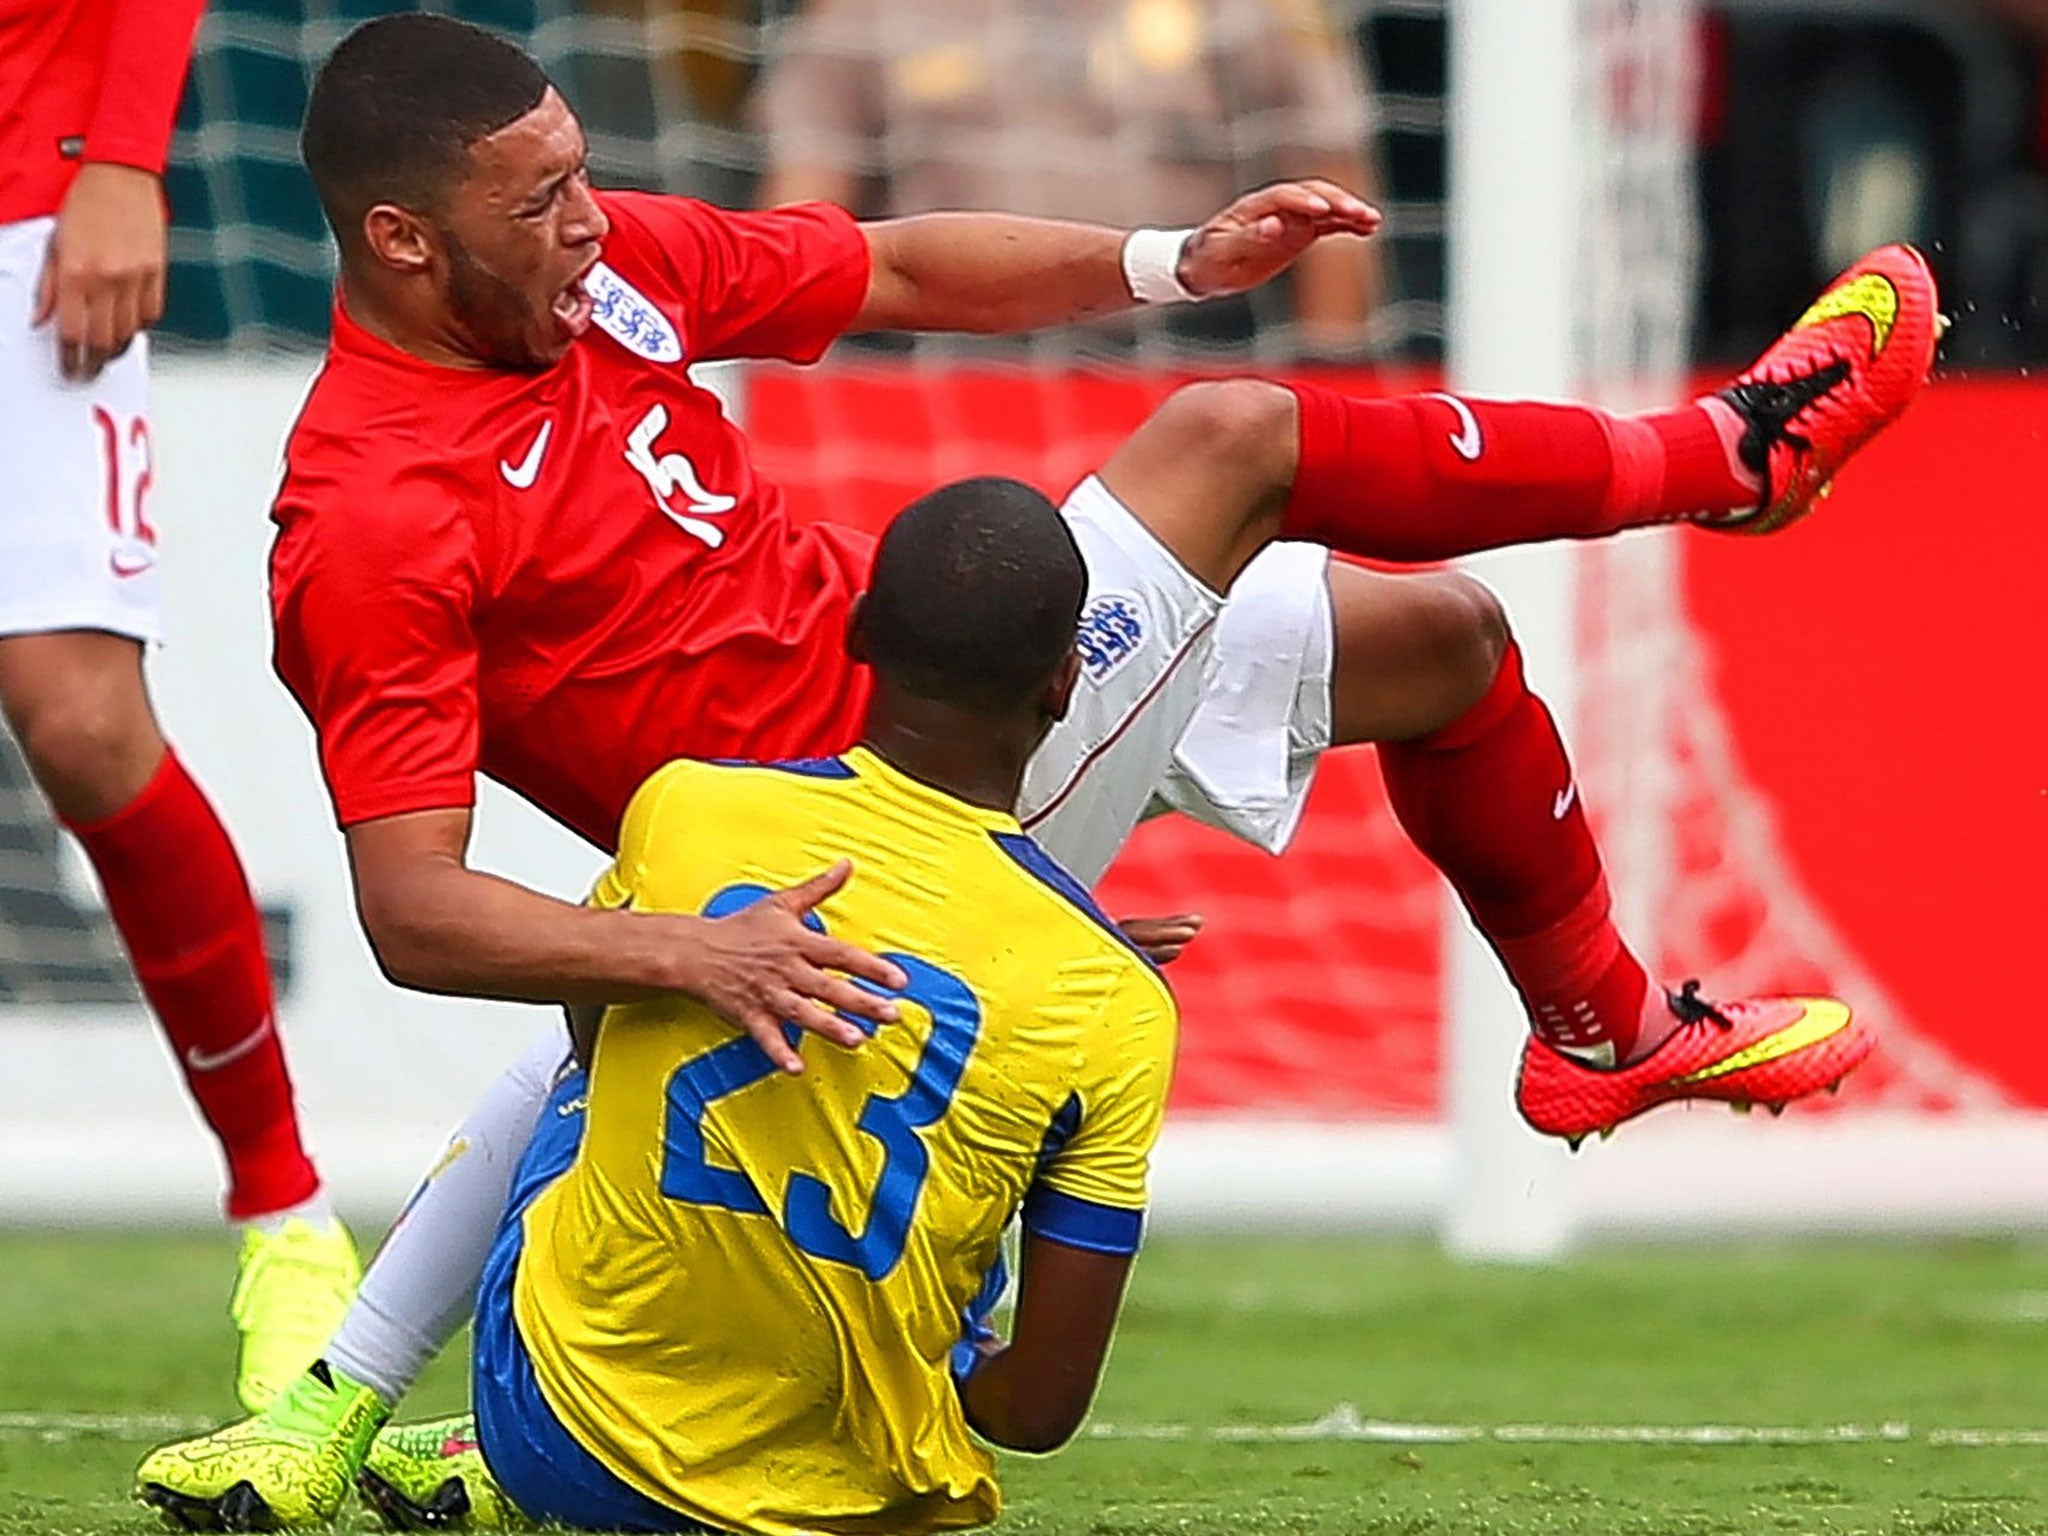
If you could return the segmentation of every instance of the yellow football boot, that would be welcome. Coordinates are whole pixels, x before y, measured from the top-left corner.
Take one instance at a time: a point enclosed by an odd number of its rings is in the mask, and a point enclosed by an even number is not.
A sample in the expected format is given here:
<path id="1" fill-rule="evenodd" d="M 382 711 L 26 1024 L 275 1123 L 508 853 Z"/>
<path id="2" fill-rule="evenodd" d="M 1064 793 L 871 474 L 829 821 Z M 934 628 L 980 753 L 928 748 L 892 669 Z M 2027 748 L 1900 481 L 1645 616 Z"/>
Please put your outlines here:
<path id="1" fill-rule="evenodd" d="M 144 1459 L 136 1474 L 135 1497 L 160 1511 L 172 1527 L 188 1531 L 258 1531 L 307 1529 L 326 1525 L 339 1509 L 391 1408 L 373 1391 L 321 1362 L 306 1371 L 262 1413 L 204 1436 L 159 1447 Z"/>
<path id="2" fill-rule="evenodd" d="M 245 1232 L 237 1281 L 230 1303 L 230 1314 L 242 1338 L 235 1390 L 245 1410 L 259 1414 L 323 1352 L 355 1296 L 362 1269 L 352 1238 L 339 1221 L 329 1218 L 322 1226 L 294 1218 L 273 1232 L 251 1225 Z"/>

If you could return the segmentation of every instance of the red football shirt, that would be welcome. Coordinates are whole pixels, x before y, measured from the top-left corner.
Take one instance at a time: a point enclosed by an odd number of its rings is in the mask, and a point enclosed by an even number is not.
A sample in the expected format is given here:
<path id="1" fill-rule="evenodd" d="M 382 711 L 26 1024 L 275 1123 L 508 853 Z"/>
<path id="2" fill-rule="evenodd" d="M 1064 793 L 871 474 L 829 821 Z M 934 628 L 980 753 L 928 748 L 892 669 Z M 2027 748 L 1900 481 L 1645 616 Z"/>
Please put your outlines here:
<path id="1" fill-rule="evenodd" d="M 428 365 L 372 337 L 337 307 L 328 358 L 288 442 L 271 567 L 277 671 L 317 727 L 323 769 L 343 827 L 393 814 L 470 805 L 480 770 L 607 849 L 634 788 L 657 766 L 677 756 L 775 758 L 839 751 L 856 739 L 869 685 L 842 649 L 851 599 L 865 582 L 873 540 L 850 531 L 792 525 L 777 489 L 756 477 L 744 437 L 685 365 L 723 357 L 814 361 L 859 311 L 870 278 L 866 239 L 844 211 L 824 205 L 740 215 L 681 198 L 601 193 L 612 228 L 591 279 L 595 324 L 552 369 L 537 374 Z"/>
<path id="2" fill-rule="evenodd" d="M 161 173 L 203 0 L 0 0 L 0 224 L 55 213 L 81 161 L 109 162 Z"/>

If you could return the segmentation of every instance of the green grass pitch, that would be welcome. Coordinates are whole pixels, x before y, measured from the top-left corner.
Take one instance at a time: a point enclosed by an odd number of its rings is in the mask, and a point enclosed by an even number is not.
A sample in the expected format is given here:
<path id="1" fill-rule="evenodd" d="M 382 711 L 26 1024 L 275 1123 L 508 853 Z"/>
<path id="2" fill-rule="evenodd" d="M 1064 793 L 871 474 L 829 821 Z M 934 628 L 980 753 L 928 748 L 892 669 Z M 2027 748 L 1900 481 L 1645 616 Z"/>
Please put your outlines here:
<path id="1" fill-rule="evenodd" d="M 1546 1270 L 1457 1267 L 1418 1242 L 1160 1239 L 1145 1254 L 1091 1431 L 1060 1457 L 1007 1462 L 1004 1530 L 1030 1536 L 1605 1536 L 1686 1536 L 1690 1533 L 2048 1533 L 2048 1248 L 2020 1243 L 1614 1249 Z M 0 1533 L 149 1531 L 154 1520 L 124 1498 L 133 1461 L 153 1438 L 227 1413 L 226 1238 L 0 1233 Z M 425 1412 L 460 1403 L 460 1364 L 445 1360 L 415 1402 Z M 1778 1443 L 1724 1443 L 1713 1426 Z"/>

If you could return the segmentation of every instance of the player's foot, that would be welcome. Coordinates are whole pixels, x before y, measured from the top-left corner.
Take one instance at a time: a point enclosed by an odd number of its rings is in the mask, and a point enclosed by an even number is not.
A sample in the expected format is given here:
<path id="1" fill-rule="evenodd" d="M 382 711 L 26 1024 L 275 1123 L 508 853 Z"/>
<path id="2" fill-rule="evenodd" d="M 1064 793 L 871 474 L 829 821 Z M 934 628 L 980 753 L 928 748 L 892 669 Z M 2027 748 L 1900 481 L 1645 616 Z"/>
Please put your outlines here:
<path id="1" fill-rule="evenodd" d="M 506 1496 L 490 1472 L 479 1449 L 473 1414 L 463 1414 L 432 1421 L 388 1427 L 376 1440 L 356 1481 L 360 1494 L 392 1530 L 527 1531 L 537 1529 Z"/>
<path id="2" fill-rule="evenodd" d="M 293 1218 L 273 1232 L 252 1224 L 245 1230 L 238 1277 L 229 1310 L 242 1339 L 236 1387 L 240 1403 L 251 1413 L 260 1413 L 322 1353 L 353 1300 L 362 1273 L 357 1251 L 347 1230 L 331 1217 L 319 1225 Z"/>
<path id="3" fill-rule="evenodd" d="M 187 1531 L 262 1531 L 304 1529 L 327 1524 L 340 1507 L 390 1409 L 374 1391 L 317 1361 L 262 1413 L 205 1436 L 160 1447 L 146 1456 L 137 1471 L 135 1497 L 159 1510 L 169 1525 Z"/>
<path id="4" fill-rule="evenodd" d="M 1745 465 L 1764 481 L 1758 506 L 1704 525 L 1753 535 L 1775 531 L 1807 514 L 1848 459 L 1907 408 L 1931 372 L 1939 330 L 1937 289 L 1925 257 L 1908 245 L 1881 246 L 1844 272 L 1757 363 L 1719 394 L 1747 423 L 1738 451 Z"/>
<path id="5" fill-rule="evenodd" d="M 1517 1088 L 1517 1105 L 1525 1120 L 1537 1131 L 1566 1139 L 1575 1148 L 1588 1134 L 1611 1132 L 1618 1124 L 1665 1102 L 1689 1099 L 1723 1100 L 1742 1110 L 1760 1102 L 1777 1113 L 1789 1102 L 1835 1086 L 1869 1054 L 1876 1040 L 1871 1027 L 1854 1019 L 1847 1005 L 1831 998 L 1762 998 L 1714 1005 L 1697 996 L 1698 982 L 1690 982 L 1667 998 L 1678 1025 L 1660 1046 L 1639 1062 L 1616 1069 L 1595 1068 L 1530 1036 L 1524 1048 Z"/>

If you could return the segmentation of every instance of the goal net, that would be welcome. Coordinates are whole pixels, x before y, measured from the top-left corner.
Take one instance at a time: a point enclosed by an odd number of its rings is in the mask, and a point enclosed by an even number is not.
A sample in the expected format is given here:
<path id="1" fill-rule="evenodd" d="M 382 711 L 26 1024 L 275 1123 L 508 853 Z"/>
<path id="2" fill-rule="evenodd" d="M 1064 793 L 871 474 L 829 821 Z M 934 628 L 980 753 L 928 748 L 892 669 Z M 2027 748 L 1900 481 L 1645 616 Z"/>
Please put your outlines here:
<path id="1" fill-rule="evenodd" d="M 878 523 L 906 498 L 962 473 L 1013 473 L 1058 494 L 1087 472 L 1182 378 L 1229 369 L 1310 373 L 1362 392 L 1441 385 L 1454 269 L 1474 293 L 1514 288 L 1527 313 L 1497 328 L 1520 335 L 1554 295 L 1571 295 L 1564 336 L 1531 391 L 1589 391 L 1622 406 L 1686 390 L 1695 239 L 1691 161 L 1697 69 L 1691 0 L 1471 0 L 1474 14 L 1547 12 L 1563 41 L 1547 76 L 1525 57 L 1459 57 L 1439 0 L 1072 0 L 1068 5 L 860 0 L 473 0 L 426 6 L 501 29 L 535 49 L 586 121 L 598 180 L 742 202 L 789 192 L 838 196 L 875 215 L 952 200 L 1135 222 L 1190 223 L 1230 191 L 1281 175 L 1328 174 L 1368 188 L 1389 213 L 1385 235 L 1252 299 L 996 344 L 938 340 L 844 348 L 815 370 L 762 368 L 724 379 L 769 474 L 804 516 Z M 316 1145 L 348 1192 L 382 1201 L 402 1188 L 436 1136 L 538 1024 L 520 1011 L 399 996 L 381 983 L 361 945 L 303 727 L 266 675 L 261 562 L 275 451 L 326 331 L 332 256 L 296 158 L 295 127 L 317 61 L 375 6 L 216 0 L 207 13 L 170 172 L 174 273 L 158 399 L 173 645 L 155 664 L 167 721 L 223 806 L 290 952 L 284 1025 Z M 1830 1107 L 1756 1132 L 1673 1112 L 1572 1176 L 1559 1201 L 1567 1227 L 1672 1225 L 1657 1181 L 1708 1159 L 1751 1158 L 1759 1181 L 1822 1167 L 1812 1199 L 1761 1201 L 1765 1220 L 2002 1219 L 1996 1202 L 1962 1206 L 1924 1138 L 1918 1185 L 1874 1188 L 1896 1165 L 1808 1150 L 2002 1109 L 2004 1090 L 1949 1058 L 1795 872 L 1718 699 L 1711 637 L 1689 609 L 1683 540 L 1648 536 L 1487 569 L 1511 594 L 1544 683 L 1557 689 L 1624 910 L 1665 976 L 1702 975 L 1710 992 L 1834 989 L 1877 1018 L 1887 1047 Z M 1277 860 L 1172 818 L 1143 828 L 1104 889 L 1117 914 L 1200 910 L 1209 930 L 1173 971 L 1186 1019 L 1174 1124 L 1161 1168 L 1161 1209 L 1190 1218 L 1436 1222 L 1450 1205 L 1462 1135 L 1454 1073 L 1468 1073 L 1507 1115 L 1513 1044 L 1447 1050 L 1462 924 L 1390 816 L 1369 751 L 1327 760 L 1294 848 Z M 187 1212 L 207 1197 L 207 1153 L 119 967 L 82 866 L 48 831 L 13 757 L 0 750 L 0 1040 L 25 1069 L 0 1086 L 0 1213 Z M 1572 188 L 1560 258 L 1534 232 L 1473 260 L 1450 169 L 1516 146 L 1520 105 L 1475 115 L 1457 92 L 1497 76 L 1563 126 Z M 484 861 L 574 896 L 598 860 L 502 797 L 482 809 Z M 74 1082 L 80 1061 L 91 1069 L 89 1114 L 41 1103 L 36 1072 Z M 1707 1206 L 1702 1224 L 1741 1224 L 1745 1210 Z M 1454 155 L 1447 122 L 1480 135 Z"/>

